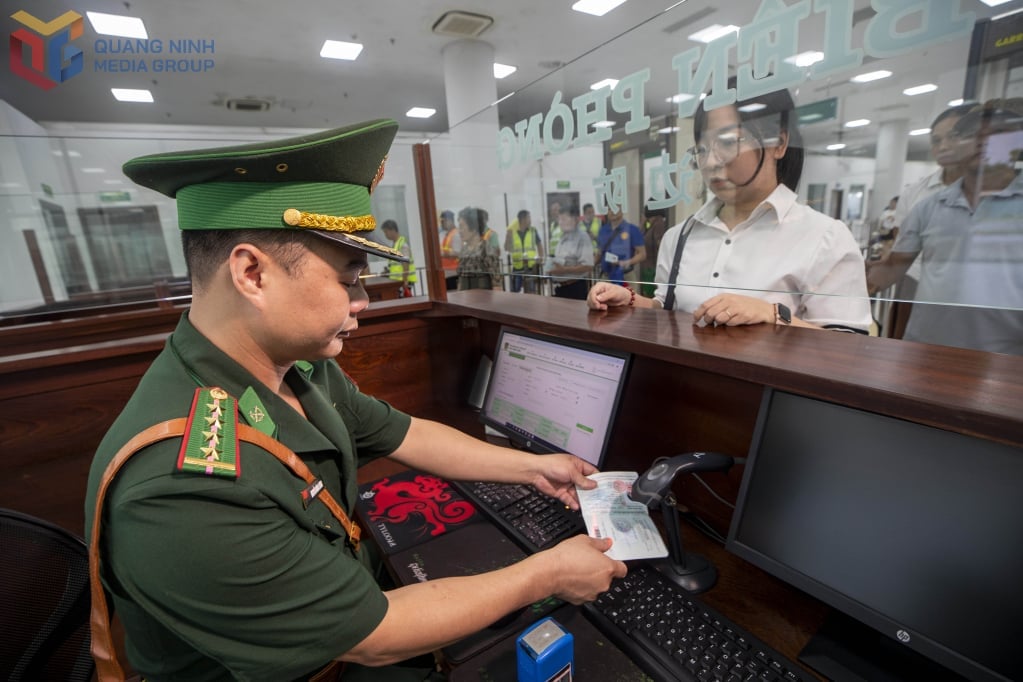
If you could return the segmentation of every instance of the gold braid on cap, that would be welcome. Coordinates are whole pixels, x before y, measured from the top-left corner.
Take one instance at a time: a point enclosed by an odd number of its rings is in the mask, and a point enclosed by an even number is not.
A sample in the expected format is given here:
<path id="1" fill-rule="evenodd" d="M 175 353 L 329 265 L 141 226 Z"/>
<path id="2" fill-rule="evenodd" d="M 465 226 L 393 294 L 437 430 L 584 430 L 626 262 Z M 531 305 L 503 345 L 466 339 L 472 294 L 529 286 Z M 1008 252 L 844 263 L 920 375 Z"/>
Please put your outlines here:
<path id="1" fill-rule="evenodd" d="M 288 226 L 320 229 L 330 231 L 338 231 L 348 233 L 373 231 L 376 226 L 376 220 L 372 215 L 356 216 L 337 216 L 304 212 L 293 208 L 289 208 L 283 212 L 283 220 Z"/>

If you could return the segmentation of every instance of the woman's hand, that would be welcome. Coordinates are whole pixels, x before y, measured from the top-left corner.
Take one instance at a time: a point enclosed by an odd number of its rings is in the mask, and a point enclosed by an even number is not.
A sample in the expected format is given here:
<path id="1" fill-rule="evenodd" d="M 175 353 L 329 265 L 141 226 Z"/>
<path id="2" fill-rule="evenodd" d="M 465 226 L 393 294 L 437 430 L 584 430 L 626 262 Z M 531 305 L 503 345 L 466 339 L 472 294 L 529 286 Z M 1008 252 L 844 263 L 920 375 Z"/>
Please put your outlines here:
<path id="1" fill-rule="evenodd" d="M 587 304 L 591 309 L 598 310 L 606 310 L 611 307 L 628 305 L 633 296 L 630 291 L 624 287 L 607 282 L 598 282 L 591 287 L 587 297 Z"/>
<path id="2" fill-rule="evenodd" d="M 767 323 L 775 323 L 775 309 L 772 303 L 756 298 L 734 294 L 719 294 L 702 303 L 693 313 L 695 323 L 702 321 L 708 324 L 734 326 Z"/>

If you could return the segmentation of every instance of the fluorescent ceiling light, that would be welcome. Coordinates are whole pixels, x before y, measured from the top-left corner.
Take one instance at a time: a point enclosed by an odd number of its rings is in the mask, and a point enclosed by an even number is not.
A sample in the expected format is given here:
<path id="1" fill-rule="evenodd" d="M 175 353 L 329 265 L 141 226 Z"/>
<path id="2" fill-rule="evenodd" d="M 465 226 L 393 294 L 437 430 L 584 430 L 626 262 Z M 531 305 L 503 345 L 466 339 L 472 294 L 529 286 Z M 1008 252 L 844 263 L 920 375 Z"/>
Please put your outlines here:
<path id="1" fill-rule="evenodd" d="M 432 116 L 436 113 L 436 109 L 421 107 L 414 107 L 406 112 L 406 116 L 414 118 L 428 118 Z"/>
<path id="2" fill-rule="evenodd" d="M 685 93 L 682 93 L 671 96 L 664 101 L 671 103 L 675 103 L 675 104 L 687 101 L 693 99 L 694 95 L 689 94 Z M 698 96 L 701 101 L 707 97 L 707 93 L 702 93 Z"/>
<path id="3" fill-rule="evenodd" d="M 823 52 L 815 51 L 808 51 L 785 58 L 783 61 L 802 68 L 808 67 L 823 60 L 825 56 Z"/>
<path id="4" fill-rule="evenodd" d="M 359 55 L 363 48 L 363 44 L 342 41 L 326 40 L 323 45 L 320 52 L 320 56 L 324 58 L 347 60 L 355 60 Z"/>
<path id="5" fill-rule="evenodd" d="M 143 22 L 140 18 L 120 15 L 115 15 L 88 11 L 86 14 L 95 31 L 99 34 L 139 39 L 148 39 L 148 35 Z"/>
<path id="6" fill-rule="evenodd" d="M 112 88 L 111 91 L 116 100 L 123 102 L 129 102 L 150 103 L 155 102 L 152 93 L 147 89 L 136 89 Z"/>
<path id="7" fill-rule="evenodd" d="M 689 35 L 688 38 L 693 41 L 705 43 L 709 43 L 719 38 L 729 34 L 734 33 L 739 31 L 739 27 L 734 25 L 729 25 L 725 26 L 718 24 L 714 24 L 695 33 Z"/>
<path id="8" fill-rule="evenodd" d="M 990 7 L 995 7 L 1004 4 L 1011 0 L 979 0 L 984 4 Z"/>
<path id="9" fill-rule="evenodd" d="M 850 128 L 862 127 L 869 125 L 871 121 L 868 119 L 856 119 L 845 123 L 845 127 Z"/>
<path id="10" fill-rule="evenodd" d="M 762 103 L 756 102 L 738 108 L 738 111 L 746 113 L 750 113 L 758 111 L 766 108 L 768 106 Z"/>
<path id="11" fill-rule="evenodd" d="M 858 75 L 850 79 L 853 83 L 864 83 L 882 79 L 892 76 L 892 72 L 885 70 L 880 70 L 876 71 L 870 72 Z"/>
<path id="12" fill-rule="evenodd" d="M 625 2 L 625 0 L 579 0 L 571 6 L 571 9 L 582 13 L 586 13 L 595 16 L 602 16 Z"/>
<path id="13" fill-rule="evenodd" d="M 607 78 L 593 84 L 589 85 L 591 90 L 598 90 L 606 86 L 612 89 L 617 85 L 619 81 L 615 79 Z"/>
<path id="14" fill-rule="evenodd" d="M 992 17 L 991 20 L 993 22 L 998 21 L 1013 15 L 1023 12 L 1023 8 L 1019 8 L 1021 9 L 1012 10 Z"/>
<path id="15" fill-rule="evenodd" d="M 961 98 L 957 98 L 949 101 L 947 105 L 951 107 L 956 107 L 961 105 L 965 103 L 965 100 Z"/>
<path id="16" fill-rule="evenodd" d="M 845 148 L 847 144 L 841 143 L 831 144 L 826 146 L 827 151 L 837 151 Z"/>
<path id="17" fill-rule="evenodd" d="M 517 71 L 517 67 L 498 63 L 493 63 L 493 69 L 494 77 L 497 79 L 502 79 Z"/>
<path id="18" fill-rule="evenodd" d="M 904 89 L 902 94 L 909 96 L 913 96 L 932 92 L 938 89 L 938 85 L 931 83 L 924 84 Z"/>
<path id="19" fill-rule="evenodd" d="M 79 170 L 83 173 L 97 174 L 106 172 L 103 168 L 93 167 L 86 168 L 82 168 Z"/>
<path id="20" fill-rule="evenodd" d="M 909 132 L 909 136 L 915 136 L 926 135 L 931 132 L 931 128 L 925 128 L 915 129 Z"/>
<path id="21" fill-rule="evenodd" d="M 815 112 L 799 116 L 799 122 L 807 122 L 812 121 L 823 118 L 823 114 Z"/>
<path id="22" fill-rule="evenodd" d="M 668 134 L 677 132 L 680 129 L 676 126 L 667 126 L 669 127 L 664 127 L 657 130 L 658 134 Z"/>
<path id="23" fill-rule="evenodd" d="M 602 121 L 599 121 L 592 124 L 594 128 L 609 128 L 614 126 L 615 124 L 613 121 L 606 120 Z"/>

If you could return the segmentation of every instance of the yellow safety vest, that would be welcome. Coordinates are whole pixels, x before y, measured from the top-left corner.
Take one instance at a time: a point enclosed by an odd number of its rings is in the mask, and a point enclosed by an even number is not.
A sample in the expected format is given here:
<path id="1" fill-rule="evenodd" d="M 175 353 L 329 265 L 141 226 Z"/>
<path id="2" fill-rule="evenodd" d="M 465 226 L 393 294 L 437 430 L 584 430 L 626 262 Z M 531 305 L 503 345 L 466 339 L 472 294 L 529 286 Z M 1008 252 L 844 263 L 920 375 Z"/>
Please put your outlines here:
<path id="1" fill-rule="evenodd" d="M 534 230 L 531 228 L 527 230 L 524 240 L 519 230 L 514 230 L 512 234 L 513 239 L 512 262 L 513 269 L 523 269 L 523 267 L 532 267 L 536 260 L 537 256 L 537 251 L 535 243 Z"/>
<path id="2" fill-rule="evenodd" d="M 395 261 L 390 261 L 388 268 L 390 280 L 402 281 L 406 280 L 405 273 L 405 269 L 408 268 L 407 282 L 410 284 L 418 282 L 414 263 L 410 252 L 408 264 Z M 400 235 L 394 244 L 394 249 L 401 251 L 406 242 L 406 238 Z"/>

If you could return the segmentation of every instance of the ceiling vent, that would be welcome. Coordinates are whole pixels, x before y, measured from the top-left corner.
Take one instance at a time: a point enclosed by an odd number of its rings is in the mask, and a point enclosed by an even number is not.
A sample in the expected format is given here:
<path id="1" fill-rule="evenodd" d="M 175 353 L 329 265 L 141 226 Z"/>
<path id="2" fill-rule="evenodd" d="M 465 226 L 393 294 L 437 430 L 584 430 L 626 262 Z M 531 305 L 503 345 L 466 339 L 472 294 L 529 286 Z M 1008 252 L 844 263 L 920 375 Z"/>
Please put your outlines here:
<path id="1" fill-rule="evenodd" d="M 228 109 L 237 111 L 258 112 L 266 111 L 270 109 L 272 103 L 269 99 L 253 98 L 234 98 L 225 100 L 225 105 Z"/>
<path id="2" fill-rule="evenodd" d="M 493 25 L 494 19 L 488 16 L 462 11 L 450 11 L 442 15 L 432 27 L 433 32 L 444 35 L 462 38 L 477 38 Z"/>

